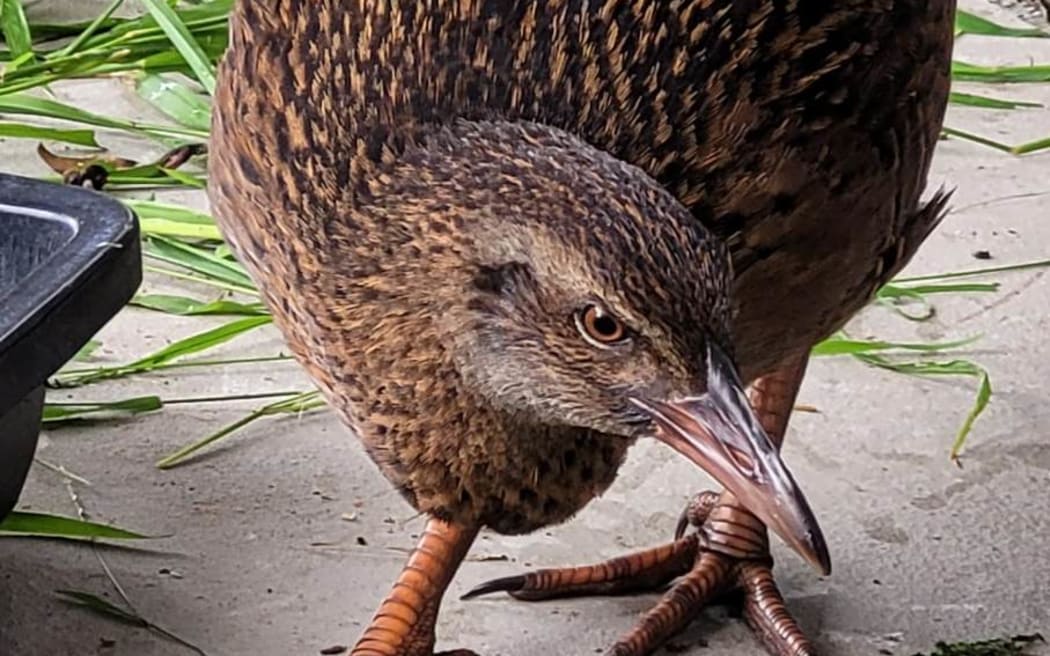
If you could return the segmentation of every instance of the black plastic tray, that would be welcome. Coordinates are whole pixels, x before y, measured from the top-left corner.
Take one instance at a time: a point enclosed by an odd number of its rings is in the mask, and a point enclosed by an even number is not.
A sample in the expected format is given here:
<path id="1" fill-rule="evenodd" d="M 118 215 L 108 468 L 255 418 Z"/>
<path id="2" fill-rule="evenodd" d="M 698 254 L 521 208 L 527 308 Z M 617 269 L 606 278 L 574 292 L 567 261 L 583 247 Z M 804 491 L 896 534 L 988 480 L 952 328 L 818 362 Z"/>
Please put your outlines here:
<path id="1" fill-rule="evenodd" d="M 97 192 L 0 173 L 0 520 L 7 516 L 16 504 L 33 457 L 41 425 L 45 381 L 76 354 L 131 298 L 141 282 L 142 270 L 137 217 L 122 204 Z"/>

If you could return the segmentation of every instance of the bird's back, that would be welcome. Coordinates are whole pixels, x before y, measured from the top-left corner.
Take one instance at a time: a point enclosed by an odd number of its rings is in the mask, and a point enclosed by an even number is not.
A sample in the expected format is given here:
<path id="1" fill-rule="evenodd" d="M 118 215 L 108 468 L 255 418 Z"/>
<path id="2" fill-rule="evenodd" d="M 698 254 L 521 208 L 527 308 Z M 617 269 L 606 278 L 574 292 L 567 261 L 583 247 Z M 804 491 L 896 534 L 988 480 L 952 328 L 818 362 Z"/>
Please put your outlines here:
<path id="1" fill-rule="evenodd" d="M 227 230 L 245 242 L 281 234 L 288 264 L 309 269 L 311 252 L 324 249 L 322 222 L 347 213 L 369 193 L 369 181 L 430 125 L 458 118 L 528 120 L 560 127 L 648 172 L 732 246 L 736 277 L 736 340 L 742 371 L 747 379 L 838 328 L 893 273 L 906 263 L 941 215 L 941 201 L 925 207 L 919 203 L 947 99 L 954 0 L 882 0 L 800 3 L 793 0 L 617 0 L 537 2 L 502 0 L 401 0 L 379 3 L 356 0 L 259 0 L 239 3 L 220 101 L 233 106 L 250 131 L 219 121 L 217 138 L 235 140 L 240 161 L 225 162 L 231 193 L 270 195 L 268 202 L 307 217 L 290 226 L 275 220 L 241 218 Z"/>

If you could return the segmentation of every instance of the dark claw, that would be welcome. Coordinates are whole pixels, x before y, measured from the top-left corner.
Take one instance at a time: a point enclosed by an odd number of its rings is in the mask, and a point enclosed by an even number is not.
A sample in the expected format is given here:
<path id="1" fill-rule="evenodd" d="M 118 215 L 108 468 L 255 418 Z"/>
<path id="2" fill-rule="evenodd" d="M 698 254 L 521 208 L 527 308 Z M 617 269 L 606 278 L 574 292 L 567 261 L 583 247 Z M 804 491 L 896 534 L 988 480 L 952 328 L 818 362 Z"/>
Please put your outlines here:
<path id="1" fill-rule="evenodd" d="M 674 536 L 675 542 L 684 536 L 685 532 L 691 523 L 690 510 L 691 512 L 691 505 L 685 507 L 679 517 Z"/>
<path id="2" fill-rule="evenodd" d="M 526 582 L 526 577 L 522 575 L 513 576 L 490 580 L 477 586 L 462 596 L 460 600 L 469 600 L 480 596 L 497 592 L 513 592 L 522 590 L 525 586 Z"/>

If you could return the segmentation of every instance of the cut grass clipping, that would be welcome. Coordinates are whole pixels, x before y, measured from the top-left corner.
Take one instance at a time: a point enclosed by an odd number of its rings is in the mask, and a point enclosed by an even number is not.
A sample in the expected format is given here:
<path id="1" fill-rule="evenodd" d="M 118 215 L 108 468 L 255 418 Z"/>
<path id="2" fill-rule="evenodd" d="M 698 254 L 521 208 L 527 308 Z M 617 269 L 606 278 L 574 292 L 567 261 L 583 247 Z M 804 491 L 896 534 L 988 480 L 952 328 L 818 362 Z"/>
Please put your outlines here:
<path id="1" fill-rule="evenodd" d="M 0 53 L 0 136 L 62 144 L 82 150 L 81 154 L 56 154 L 40 144 L 40 154 L 59 173 L 97 163 L 108 171 L 107 189 L 138 213 L 143 231 L 145 270 L 169 279 L 196 283 L 214 292 L 206 297 L 139 293 L 131 303 L 138 308 L 180 316 L 227 317 L 226 323 L 189 335 L 154 353 L 117 366 L 89 366 L 90 350 L 84 352 L 51 382 L 55 387 L 81 387 L 107 380 L 197 368 L 284 361 L 285 355 L 257 358 L 207 358 L 206 352 L 271 322 L 250 279 L 227 248 L 210 216 L 194 209 L 130 195 L 126 192 L 203 188 L 206 174 L 201 167 L 175 170 L 162 160 L 142 163 L 114 155 L 100 146 L 111 133 L 137 139 L 159 151 L 207 142 L 216 65 L 227 45 L 227 19 L 233 0 L 202 1 L 144 0 L 145 14 L 134 18 L 115 17 L 124 0 L 114 0 L 93 21 L 60 25 L 30 23 L 17 0 L 2 0 L 0 21 L 5 47 Z M 974 423 L 993 393 L 986 371 L 960 356 L 957 349 L 965 343 L 920 345 L 853 339 L 839 334 L 814 349 L 817 356 L 847 355 L 872 366 L 908 375 L 969 377 L 978 380 L 976 398 L 957 435 L 950 455 L 956 459 Z M 106 116 L 49 97 L 52 84 L 67 80 L 116 76 L 128 80 L 140 97 L 161 112 L 170 122 L 151 123 Z M 168 399 L 146 394 L 120 400 L 48 404 L 44 420 L 51 426 L 133 418 L 160 411 L 173 404 L 245 400 L 245 396 Z M 920 280 L 897 280 L 880 291 L 876 301 L 912 321 L 926 321 L 934 315 L 933 297 L 938 294 L 993 293 L 999 286 L 993 282 L 956 282 L 956 273 Z M 159 460 L 158 467 L 173 467 L 260 417 L 299 414 L 324 406 L 314 389 L 271 393 L 273 399 L 241 419 Z M 956 81 L 1004 84 L 1020 84 L 1050 81 L 1050 65 L 986 67 L 956 60 L 952 73 Z M 956 18 L 956 34 L 1019 38 L 1045 38 L 1049 35 L 1035 28 L 1008 28 L 960 10 Z M 951 102 L 984 110 L 1021 112 L 1038 104 L 953 90 Z M 965 139 L 1009 153 L 1023 154 L 1050 147 L 1050 138 L 1014 146 L 946 127 L 944 137 Z M 1009 266 L 965 275 L 1009 271 Z"/>
<path id="2" fill-rule="evenodd" d="M 95 594 L 71 590 L 59 590 L 55 592 L 60 599 L 72 605 L 83 608 L 95 614 L 120 623 L 147 630 L 165 639 L 178 644 L 201 656 L 208 656 L 201 648 L 143 617 L 133 608 L 123 608 Z"/>
<path id="3" fill-rule="evenodd" d="M 46 514 L 23 512 L 13 512 L 0 522 L 0 537 L 40 537 L 73 540 L 143 540 L 149 537 L 128 530 L 78 519 Z"/>

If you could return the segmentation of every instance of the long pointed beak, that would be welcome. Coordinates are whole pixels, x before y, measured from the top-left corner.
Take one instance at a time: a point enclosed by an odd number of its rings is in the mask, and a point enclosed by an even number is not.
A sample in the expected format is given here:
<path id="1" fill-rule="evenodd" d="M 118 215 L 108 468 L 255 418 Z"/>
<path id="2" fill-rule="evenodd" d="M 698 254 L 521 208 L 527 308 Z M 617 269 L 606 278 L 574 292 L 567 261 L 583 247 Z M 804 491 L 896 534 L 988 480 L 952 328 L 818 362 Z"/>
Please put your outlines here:
<path id="1" fill-rule="evenodd" d="M 716 345 L 708 348 L 708 392 L 703 396 L 674 401 L 631 399 L 635 404 L 650 414 L 659 429 L 656 436 L 705 470 L 735 495 L 740 502 L 760 519 L 808 562 L 825 575 L 831 571 L 830 557 L 821 529 L 805 498 L 755 414 L 732 362 Z"/>

